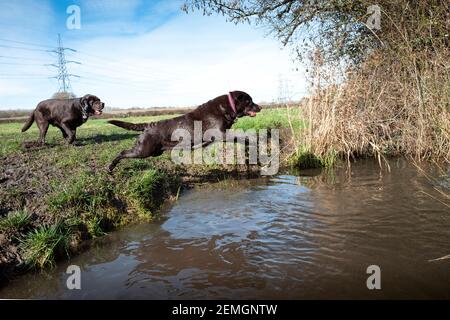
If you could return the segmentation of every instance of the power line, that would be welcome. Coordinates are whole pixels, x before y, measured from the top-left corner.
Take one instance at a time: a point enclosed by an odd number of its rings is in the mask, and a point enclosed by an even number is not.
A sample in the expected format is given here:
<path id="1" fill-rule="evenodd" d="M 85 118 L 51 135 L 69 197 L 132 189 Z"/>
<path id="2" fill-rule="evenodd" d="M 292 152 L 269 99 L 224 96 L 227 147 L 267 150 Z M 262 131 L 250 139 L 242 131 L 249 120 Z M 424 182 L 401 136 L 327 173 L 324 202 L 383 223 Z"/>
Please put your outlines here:
<path id="1" fill-rule="evenodd" d="M 48 61 L 45 59 L 40 59 L 25 57 L 10 56 L 0 55 L 0 58 L 7 59 L 21 60 L 36 61 Z"/>
<path id="2" fill-rule="evenodd" d="M 8 39 L 0 38 L 0 41 L 15 43 L 27 45 L 32 46 L 42 47 L 49 48 L 54 48 L 51 46 L 45 45 L 32 43 L 20 41 L 12 40 Z"/>
<path id="3" fill-rule="evenodd" d="M 162 75 L 174 76 L 179 77 L 179 74 L 172 73 L 167 71 L 157 70 L 148 67 L 134 66 L 127 64 L 117 60 L 105 57 L 103 57 L 93 54 L 82 51 L 77 51 L 78 54 L 85 55 L 107 64 L 112 67 L 116 66 L 117 67 L 121 67 L 130 72 L 136 72 L 140 74 L 141 74 L 146 71 L 153 74 L 158 73 Z"/>
<path id="4" fill-rule="evenodd" d="M 278 77 L 278 103 L 285 103 L 289 102 L 292 98 L 291 91 L 291 80 L 286 77 L 286 75 L 279 74 Z"/>
<path id="5" fill-rule="evenodd" d="M 52 52 L 57 54 L 57 63 L 53 64 L 43 64 L 39 66 L 53 67 L 57 68 L 58 72 L 57 76 L 46 78 L 54 78 L 58 79 L 59 87 L 59 92 L 71 92 L 72 88 L 70 82 L 70 77 L 78 77 L 80 76 L 68 72 L 67 65 L 69 63 L 74 63 L 81 64 L 76 61 L 66 60 L 65 56 L 65 52 L 68 51 L 76 52 L 76 50 L 69 48 L 63 46 L 60 34 L 58 34 L 58 44 L 56 49 L 50 46 L 29 42 L 0 38 L 0 41 L 15 43 L 30 46 L 48 48 L 50 49 L 46 49 L 28 48 L 28 47 L 0 44 L 0 47 L 14 49 L 30 51 L 36 51 L 52 53 Z M 40 78 L 44 78 L 44 76 L 39 74 L 0 74 L 1 78 L 21 79 Z M 21 60 L 42 61 L 38 59 L 32 59 L 23 57 L 7 56 L 0 56 L 1 58 Z M 36 64 L 17 62 L 19 63 L 7 62 L 0 62 L 0 64 L 7 65 L 40 65 Z"/>
<path id="6" fill-rule="evenodd" d="M 37 66 L 45 66 L 44 64 L 40 64 L 28 63 L 23 63 L 7 62 L 0 62 L 0 64 L 7 65 L 20 65 Z"/>
<path id="7" fill-rule="evenodd" d="M 0 75 L 0 78 L 3 79 L 49 79 L 49 77 L 40 75 Z"/>
<path id="8" fill-rule="evenodd" d="M 44 76 L 41 74 L 0 74 L 0 76 Z"/>
<path id="9" fill-rule="evenodd" d="M 80 53 L 94 59 L 102 61 L 102 63 L 107 65 L 100 66 L 96 63 L 88 64 L 93 68 L 98 68 L 113 72 L 120 68 L 120 72 L 156 80 L 162 76 L 168 78 L 179 78 L 178 74 L 165 71 L 139 67 L 130 65 L 114 59 L 103 57 L 82 51 L 78 51 L 71 48 L 64 48 L 64 50 Z M 33 51 L 52 52 L 58 54 L 58 59 L 60 53 L 59 49 L 48 50 L 5 45 L 0 45 L 0 47 L 23 50 Z M 47 48 L 52 48 L 51 46 L 21 41 L 0 38 L 0 41 L 4 41 L 32 46 L 37 46 Z M 35 61 L 40 61 L 35 59 L 6 56 L 0 56 L 9 59 L 23 59 Z M 66 61 L 66 63 L 72 63 L 75 61 Z M 148 70 L 148 74 L 144 74 L 146 70 Z M 74 62 L 79 64 L 79 62 Z"/>
<path id="10" fill-rule="evenodd" d="M 102 71 L 107 71 L 116 73 L 120 72 L 120 76 L 107 76 L 110 78 L 123 80 L 128 81 L 127 77 L 136 77 L 146 81 L 156 81 L 160 82 L 167 81 L 179 78 L 180 77 L 168 76 L 160 76 L 152 74 L 147 74 L 144 72 L 135 72 L 127 70 L 121 69 L 108 68 L 108 67 L 89 64 L 83 62 L 80 67 L 82 68 L 81 73 L 90 73 L 82 70 L 86 68 L 90 71 L 99 71 L 93 74 L 100 76 L 104 76 L 104 72 L 103 74 Z"/>
<path id="11" fill-rule="evenodd" d="M 81 52 L 71 48 L 63 47 L 62 41 L 60 35 L 58 35 L 58 45 L 56 49 L 50 50 L 37 49 L 6 45 L 0 45 L 0 47 L 14 48 L 33 51 L 41 51 L 51 53 L 56 53 L 58 62 L 54 63 L 41 64 L 5 62 L 0 62 L 0 64 L 7 65 L 29 65 L 53 67 L 58 69 L 58 74 L 53 77 L 40 74 L 0 74 L 0 78 L 23 79 L 54 78 L 58 79 L 59 87 L 58 92 L 72 92 L 71 78 L 79 78 L 81 83 L 90 82 L 97 86 L 102 86 L 103 82 L 112 85 L 128 86 L 141 91 L 162 90 L 166 91 L 164 83 L 172 79 L 178 79 L 180 76 L 166 71 L 157 71 L 136 67 L 116 60 L 84 52 Z M 75 52 L 79 54 L 85 55 L 101 62 L 102 63 L 94 62 L 85 64 L 75 61 L 66 59 L 67 52 Z M 82 76 L 69 73 L 67 66 L 70 63 L 79 64 L 82 68 L 85 67 L 91 71 L 96 73 L 81 71 Z M 52 48 L 48 46 L 39 44 L 0 38 L 0 41 L 5 41 L 27 45 Z M 21 60 L 38 61 L 44 61 L 46 60 L 3 55 L 0 58 Z M 109 75 L 106 76 L 94 70 L 102 70 L 118 73 L 113 76 Z M 128 78 L 137 76 L 141 81 Z"/>
<path id="12" fill-rule="evenodd" d="M 50 64 L 47 66 L 55 66 L 58 70 L 58 75 L 52 78 L 58 79 L 59 84 L 59 88 L 58 92 L 72 92 L 72 89 L 70 81 L 70 77 L 80 77 L 74 74 L 70 74 L 67 69 L 67 63 L 80 63 L 76 61 L 67 61 L 65 57 L 65 51 L 68 50 L 75 52 L 77 51 L 73 49 L 63 47 L 62 39 L 59 33 L 58 35 L 58 47 L 50 52 L 56 52 L 58 56 L 58 60 L 57 64 Z"/>
<path id="13" fill-rule="evenodd" d="M 19 47 L 15 46 L 1 45 L 0 46 L 0 47 L 7 48 L 23 50 L 32 51 L 51 52 L 50 51 L 50 50 L 39 49 L 33 48 Z"/>

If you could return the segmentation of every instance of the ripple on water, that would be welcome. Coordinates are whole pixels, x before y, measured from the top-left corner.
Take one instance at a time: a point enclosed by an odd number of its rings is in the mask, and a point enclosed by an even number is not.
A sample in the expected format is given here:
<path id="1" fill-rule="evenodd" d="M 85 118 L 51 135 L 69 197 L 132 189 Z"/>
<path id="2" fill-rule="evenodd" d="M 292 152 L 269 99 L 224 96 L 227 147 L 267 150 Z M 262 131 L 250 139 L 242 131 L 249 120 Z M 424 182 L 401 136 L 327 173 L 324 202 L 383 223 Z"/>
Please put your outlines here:
<path id="1" fill-rule="evenodd" d="M 110 298 L 369 298 L 377 297 L 396 298 L 450 297 L 449 267 L 450 259 L 431 263 L 427 261 L 450 253 L 450 216 L 446 207 L 426 195 L 433 192 L 433 186 L 421 177 L 413 167 L 401 161 L 391 164 L 391 172 L 381 172 L 376 163 L 363 161 L 353 165 L 351 172 L 343 169 L 314 176 L 281 175 L 270 178 L 239 182 L 186 192 L 166 214 L 162 221 L 129 227 L 111 234 L 87 252 L 73 259 L 70 263 L 82 266 L 84 293 L 70 292 L 64 289 L 65 264 L 56 269 L 47 277 L 26 275 L 0 293 L 9 297 Z M 374 293 L 366 288 L 366 267 L 372 264 L 378 265 L 382 268 L 383 289 L 381 293 Z"/>

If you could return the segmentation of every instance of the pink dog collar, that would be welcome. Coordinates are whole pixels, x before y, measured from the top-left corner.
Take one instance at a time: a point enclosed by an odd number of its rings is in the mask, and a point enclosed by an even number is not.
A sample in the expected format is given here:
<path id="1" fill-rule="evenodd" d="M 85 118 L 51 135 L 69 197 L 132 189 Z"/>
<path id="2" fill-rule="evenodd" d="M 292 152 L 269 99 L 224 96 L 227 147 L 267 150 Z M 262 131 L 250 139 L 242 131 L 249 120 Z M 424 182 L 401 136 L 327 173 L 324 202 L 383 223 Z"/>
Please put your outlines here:
<path id="1" fill-rule="evenodd" d="M 237 112 L 234 100 L 231 94 L 231 92 L 228 93 L 228 98 L 231 108 L 236 115 L 237 113 Z"/>

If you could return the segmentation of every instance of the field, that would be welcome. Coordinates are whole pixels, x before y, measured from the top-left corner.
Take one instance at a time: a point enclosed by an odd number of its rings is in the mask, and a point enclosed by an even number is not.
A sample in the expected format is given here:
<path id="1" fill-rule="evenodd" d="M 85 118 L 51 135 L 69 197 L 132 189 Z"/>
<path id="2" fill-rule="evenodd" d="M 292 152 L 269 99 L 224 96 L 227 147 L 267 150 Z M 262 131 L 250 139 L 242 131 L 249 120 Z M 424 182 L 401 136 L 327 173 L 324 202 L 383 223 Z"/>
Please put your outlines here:
<path id="1" fill-rule="evenodd" d="M 108 124 L 106 119 L 90 120 L 76 131 L 79 146 L 67 146 L 58 128 L 50 127 L 46 138 L 47 146 L 26 148 L 23 143 L 37 140 L 38 130 L 35 124 L 25 133 L 20 132 L 23 123 L 0 123 L 0 270 L 40 268 L 53 265 L 57 259 L 67 257 L 81 249 L 86 240 L 98 237 L 123 225 L 139 220 L 152 220 L 166 200 L 177 198 L 182 189 L 200 182 L 217 181 L 225 177 L 247 177 L 258 174 L 258 168 L 241 165 L 194 165 L 190 166 L 176 165 L 170 160 L 170 153 L 166 152 L 159 157 L 140 160 L 126 160 L 120 163 L 112 175 L 106 173 L 106 167 L 119 152 L 132 146 L 138 133 L 125 130 Z M 287 132 L 297 131 L 303 126 L 298 109 L 265 109 L 254 118 L 241 118 L 232 129 L 288 128 Z M 149 122 L 171 117 L 175 115 L 129 117 L 125 121 L 136 122 Z"/>

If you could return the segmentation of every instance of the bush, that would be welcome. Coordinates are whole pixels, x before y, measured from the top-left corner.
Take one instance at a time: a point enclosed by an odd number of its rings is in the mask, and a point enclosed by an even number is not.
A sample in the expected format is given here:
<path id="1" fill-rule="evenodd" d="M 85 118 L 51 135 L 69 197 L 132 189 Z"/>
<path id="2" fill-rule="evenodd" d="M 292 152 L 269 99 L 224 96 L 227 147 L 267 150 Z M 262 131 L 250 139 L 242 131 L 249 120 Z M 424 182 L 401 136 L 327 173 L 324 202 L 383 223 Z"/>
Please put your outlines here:
<path id="1" fill-rule="evenodd" d="M 7 217 L 0 219 L 0 232 L 7 234 L 18 232 L 25 228 L 30 223 L 31 219 L 31 215 L 24 209 L 24 210 L 15 211 L 9 214 Z"/>
<path id="2" fill-rule="evenodd" d="M 57 92 L 58 93 L 54 93 L 52 96 L 53 99 L 69 99 L 76 98 L 76 95 L 74 93 L 70 92 Z"/>
<path id="3" fill-rule="evenodd" d="M 42 268 L 48 266 L 54 266 L 55 259 L 64 253 L 68 255 L 70 235 L 69 229 L 63 224 L 59 223 L 51 226 L 43 226 L 28 233 L 25 238 L 21 241 L 20 248 L 25 264 L 30 267 L 35 267 Z"/>
<path id="4" fill-rule="evenodd" d="M 170 187 L 169 178 L 164 172 L 154 169 L 150 169 L 136 176 L 130 181 L 129 190 L 129 194 L 137 205 L 137 209 L 142 212 L 149 212 L 160 207 L 166 196 Z"/>

